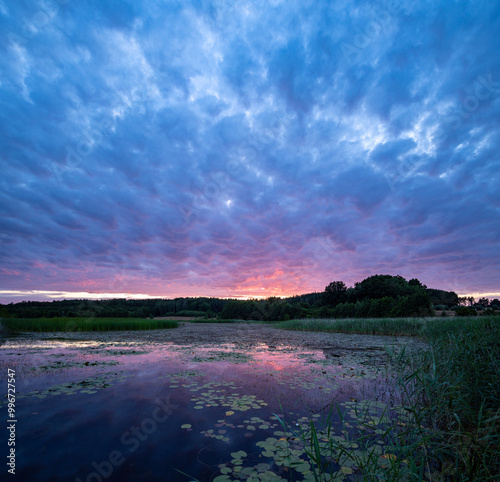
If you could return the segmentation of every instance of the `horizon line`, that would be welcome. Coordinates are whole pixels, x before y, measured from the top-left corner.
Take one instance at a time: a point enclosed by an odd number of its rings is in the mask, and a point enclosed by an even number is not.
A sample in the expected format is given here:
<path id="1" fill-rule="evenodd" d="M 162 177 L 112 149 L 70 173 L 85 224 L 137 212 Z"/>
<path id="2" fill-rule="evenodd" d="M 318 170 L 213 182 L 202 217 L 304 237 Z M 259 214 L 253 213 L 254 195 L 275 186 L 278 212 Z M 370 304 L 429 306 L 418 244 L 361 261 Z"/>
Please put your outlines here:
<path id="1" fill-rule="evenodd" d="M 60 290 L 49 291 L 45 290 L 0 290 L 0 304 L 6 304 L 3 300 L 11 298 L 17 298 L 25 296 L 42 296 L 49 299 L 43 300 L 21 299 L 14 302 L 42 302 L 80 300 L 90 300 L 101 301 L 114 299 L 137 300 L 169 299 L 182 298 L 212 298 L 242 300 L 259 300 L 271 298 L 279 298 L 283 299 L 315 293 L 322 293 L 322 291 L 280 296 L 273 295 L 267 296 L 258 295 L 256 296 L 240 296 L 236 295 L 230 296 L 209 296 L 205 295 L 187 296 L 175 296 L 167 297 L 159 295 L 151 295 L 143 293 L 111 293 L 105 292 L 101 293 L 89 291 L 77 291 L 75 292 Z M 500 292 L 473 292 L 471 293 L 455 293 L 460 297 L 488 298 L 489 299 L 500 298 Z"/>

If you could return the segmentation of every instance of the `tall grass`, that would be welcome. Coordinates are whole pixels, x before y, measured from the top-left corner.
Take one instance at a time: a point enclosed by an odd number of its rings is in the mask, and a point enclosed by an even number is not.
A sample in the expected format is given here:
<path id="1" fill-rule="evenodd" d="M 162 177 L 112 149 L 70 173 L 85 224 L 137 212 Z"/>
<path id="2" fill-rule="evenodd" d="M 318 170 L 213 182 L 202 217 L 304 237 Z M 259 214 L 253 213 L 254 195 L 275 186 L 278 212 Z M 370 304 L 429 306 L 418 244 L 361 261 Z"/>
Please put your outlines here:
<path id="1" fill-rule="evenodd" d="M 372 319 L 368 318 L 364 319 L 355 318 L 353 319 L 304 319 L 284 321 L 275 325 L 276 327 L 290 330 L 347 333 L 390 335 L 397 335 L 418 336 L 425 328 L 427 318 L 386 318 Z"/>
<path id="2" fill-rule="evenodd" d="M 346 445 L 331 438 L 332 424 L 329 420 L 320 435 L 328 434 L 329 445 L 318 452 L 321 442 L 314 424 L 300 436 L 309 447 L 308 456 L 317 469 L 318 480 L 330 480 L 331 472 L 325 476 L 324 460 L 329 460 L 341 465 L 347 462 L 366 480 L 497 480 L 500 473 L 500 319 L 491 317 L 472 317 L 448 319 L 380 320 L 302 320 L 296 323 L 285 322 L 278 326 L 289 329 L 309 329 L 319 331 L 419 336 L 430 345 L 428 350 L 414 351 L 409 346 L 398 352 L 390 353 L 395 370 L 395 382 L 399 389 L 408 422 L 403 422 L 397 417 L 393 418 L 393 423 L 383 428 L 384 437 L 390 448 L 383 463 L 367 433 L 358 434 L 351 442 L 363 447 L 362 451 L 345 449 Z"/>
<path id="3" fill-rule="evenodd" d="M 349 319 L 304 319 L 284 321 L 273 325 L 278 328 L 292 330 L 343 333 L 388 335 L 401 336 L 415 336 L 427 340 L 442 336 L 448 333 L 467 333 L 500 325 L 500 317 L 483 317 L 413 318 L 371 318 L 361 319 L 357 318 Z"/>
<path id="4" fill-rule="evenodd" d="M 428 451 L 429 465 L 439 468 L 439 473 L 451 480 L 496 480 L 500 471 L 500 321 L 490 317 L 474 318 L 455 321 L 455 325 L 447 323 L 440 332 L 433 327 L 424 335 L 430 345 L 430 351 L 408 352 L 393 356 L 398 376 L 398 382 L 404 394 L 404 398 L 415 417 L 416 429 L 430 436 L 433 444 Z"/>
<path id="5" fill-rule="evenodd" d="M 135 319 L 129 318 L 85 318 L 61 317 L 59 318 L 15 318 L 3 319 L 0 321 L 4 328 L 13 332 L 73 332 L 106 331 L 145 330 L 158 329 L 175 328 L 178 326 L 178 322 L 174 320 L 152 320 L 139 318 Z"/>

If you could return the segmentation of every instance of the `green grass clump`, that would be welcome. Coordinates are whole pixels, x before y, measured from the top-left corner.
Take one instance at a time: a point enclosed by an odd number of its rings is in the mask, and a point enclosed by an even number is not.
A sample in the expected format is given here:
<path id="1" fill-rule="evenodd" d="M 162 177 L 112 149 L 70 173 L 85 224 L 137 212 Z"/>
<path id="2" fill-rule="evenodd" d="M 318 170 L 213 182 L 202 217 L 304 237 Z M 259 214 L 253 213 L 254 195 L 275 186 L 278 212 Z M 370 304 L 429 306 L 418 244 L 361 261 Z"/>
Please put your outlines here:
<path id="1" fill-rule="evenodd" d="M 75 332 L 108 331 L 144 330 L 174 328 L 178 327 L 178 322 L 174 320 L 153 320 L 138 318 L 134 319 L 130 318 L 86 318 L 61 317 L 57 318 L 16 318 L 2 319 L 1 324 L 8 330 L 14 332 Z"/>
<path id="2" fill-rule="evenodd" d="M 419 336 L 425 331 L 429 318 L 368 318 L 364 319 L 355 318 L 351 319 L 307 319 L 291 320 L 278 323 L 275 326 L 279 328 L 291 330 L 329 332 L 366 334 Z"/>
<path id="3" fill-rule="evenodd" d="M 465 333 L 485 329 L 491 326 L 498 326 L 500 322 L 500 317 L 489 317 L 451 317 L 443 318 L 439 317 L 433 318 L 426 317 L 422 318 L 370 318 L 360 319 L 356 318 L 350 319 L 302 319 L 280 322 L 273 325 L 278 328 L 290 330 L 362 334 L 367 334 L 401 336 L 415 336 L 427 340 L 442 336 L 447 333 Z"/>
<path id="4" fill-rule="evenodd" d="M 394 356 L 399 383 L 407 405 L 413 413 L 415 422 L 413 430 L 421 434 L 421 449 L 425 454 L 427 471 L 430 476 L 433 467 L 439 470 L 440 477 L 452 480 L 495 480 L 500 472 L 500 321 L 490 317 L 472 317 L 446 323 L 439 331 L 434 324 L 424 332 L 424 339 L 429 342 L 430 351 L 407 351 Z"/>
<path id="5" fill-rule="evenodd" d="M 381 458 L 375 451 L 377 440 L 366 431 L 351 436 L 350 443 L 360 446 L 360 450 L 347 449 L 335 440 L 331 422 L 327 420 L 326 431 L 330 442 L 322 444 L 313 425 L 302 437 L 310 448 L 308 455 L 320 480 L 324 474 L 332 474 L 331 468 L 348 463 L 357 474 L 368 480 L 496 480 L 500 471 L 500 320 L 495 317 L 466 317 L 462 318 L 438 319 L 297 320 L 281 323 L 280 328 L 334 332 L 417 336 L 428 343 L 429 349 L 412 350 L 410 345 L 397 353 L 390 353 L 395 369 L 395 384 L 399 387 L 406 420 L 394 416 L 392 424 L 381 428 L 388 449 L 386 458 Z"/>

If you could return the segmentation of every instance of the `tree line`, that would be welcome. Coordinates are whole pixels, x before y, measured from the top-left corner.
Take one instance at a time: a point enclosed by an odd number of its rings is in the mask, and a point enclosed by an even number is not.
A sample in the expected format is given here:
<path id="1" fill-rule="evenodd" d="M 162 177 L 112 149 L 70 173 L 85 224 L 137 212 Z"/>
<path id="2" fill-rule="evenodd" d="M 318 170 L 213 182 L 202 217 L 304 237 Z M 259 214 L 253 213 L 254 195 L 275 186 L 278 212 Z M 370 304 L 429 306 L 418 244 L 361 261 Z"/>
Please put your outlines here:
<path id="1" fill-rule="evenodd" d="M 500 301 L 482 298 L 476 302 L 473 298 L 461 298 L 454 292 L 428 288 L 417 279 L 405 280 L 402 276 L 380 275 L 373 275 L 349 287 L 342 281 L 332 281 L 323 291 L 283 298 L 272 297 L 265 299 L 238 300 L 205 297 L 165 299 L 132 300 L 122 299 L 98 300 L 65 300 L 48 302 L 26 301 L 4 305 L 0 305 L 0 317 L 26 318 L 51 317 L 88 317 L 141 318 L 165 316 L 177 316 L 268 321 L 282 321 L 301 318 L 344 318 L 433 316 L 436 310 L 456 310 L 456 314 L 471 315 L 476 314 L 478 310 L 500 310 Z"/>

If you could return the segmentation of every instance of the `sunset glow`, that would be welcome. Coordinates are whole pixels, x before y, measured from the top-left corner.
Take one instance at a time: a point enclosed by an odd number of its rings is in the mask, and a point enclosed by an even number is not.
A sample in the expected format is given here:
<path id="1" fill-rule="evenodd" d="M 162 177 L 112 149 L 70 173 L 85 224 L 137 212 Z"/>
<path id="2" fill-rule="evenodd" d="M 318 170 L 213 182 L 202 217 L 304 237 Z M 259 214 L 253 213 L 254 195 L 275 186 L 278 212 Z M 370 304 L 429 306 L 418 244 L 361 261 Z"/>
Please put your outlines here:
<path id="1" fill-rule="evenodd" d="M 342 280 L 349 286 L 376 273 L 418 278 L 425 285 L 466 295 L 500 297 L 500 126 L 500 11 L 497 3 L 415 2 L 333 2 L 327 1 L 101 2 L 56 2 L 44 17 L 44 2 L 0 2 L 0 23 L 2 33 L 0 139 L 0 304 L 24 300 L 135 298 L 206 296 L 246 299 L 289 296 L 323 290 L 331 280 Z"/>

